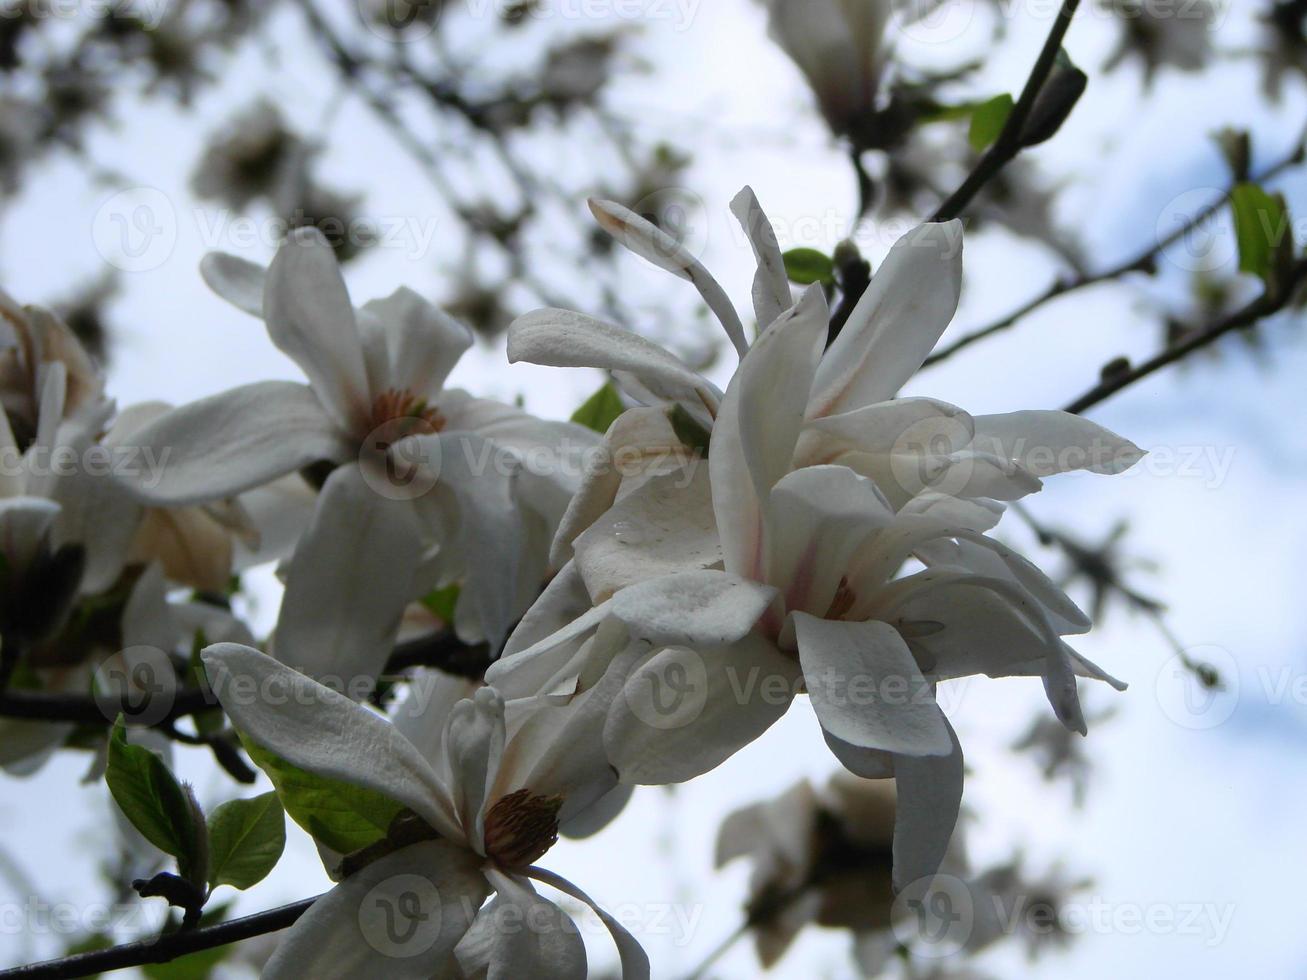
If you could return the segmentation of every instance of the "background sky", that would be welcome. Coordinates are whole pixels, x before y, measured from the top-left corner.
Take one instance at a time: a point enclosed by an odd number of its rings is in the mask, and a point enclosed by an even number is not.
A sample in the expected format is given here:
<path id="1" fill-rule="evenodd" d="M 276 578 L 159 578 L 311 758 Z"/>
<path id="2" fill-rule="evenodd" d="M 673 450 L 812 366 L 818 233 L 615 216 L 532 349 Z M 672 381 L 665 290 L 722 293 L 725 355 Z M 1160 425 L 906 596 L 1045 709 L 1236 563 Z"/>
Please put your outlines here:
<path id="1" fill-rule="evenodd" d="M 1108 918 L 1032 970 L 1012 943 L 978 962 L 998 976 L 1131 977 L 1297 976 L 1307 972 L 1307 936 L 1300 926 L 1307 764 L 1307 672 L 1300 564 L 1307 533 L 1307 434 L 1300 401 L 1307 362 L 1300 316 L 1266 324 L 1258 357 L 1235 338 L 1112 399 L 1091 416 L 1154 454 L 1132 474 L 1114 479 L 1069 475 L 1029 503 L 1039 519 L 1097 540 L 1121 517 L 1131 520 L 1130 552 L 1160 563 L 1133 583 L 1170 604 L 1172 629 L 1197 656 L 1222 668 L 1228 688 L 1196 711 L 1182 700 L 1191 686 L 1150 624 L 1116 607 L 1078 649 L 1132 685 L 1126 694 L 1086 688 L 1088 714 L 1115 709 L 1085 745 L 1095 765 L 1086 807 L 1074 809 L 1066 783 L 1044 784 L 1031 758 L 1009 747 L 1046 705 L 1037 681 L 970 679 L 943 696 L 972 766 L 965 803 L 979 814 L 971 840 L 980 865 L 1022 849 L 1032 870 L 1058 865 L 1094 883 L 1072 901 Z M 854 208 L 854 179 L 816 117 L 796 70 L 766 38 L 762 10 L 747 0 L 691 4 L 690 17 L 648 21 L 638 48 L 653 72 L 618 83 L 611 97 L 646 114 L 648 130 L 692 149 L 696 159 L 684 182 L 704 205 L 691 213 L 704 261 L 742 307 L 748 303 L 751 258 L 726 209 L 732 194 L 750 182 L 777 225 L 783 244 L 831 248 L 847 231 Z M 248 80 L 271 78 L 271 96 L 298 126 L 313 129 L 324 112 L 322 69 L 291 10 L 275 20 L 276 52 L 248 44 L 189 116 L 154 102 L 124 114 L 122 125 L 91 140 L 94 159 L 163 194 L 174 212 L 175 245 L 153 269 L 124 275 L 110 388 L 122 404 L 155 398 L 181 402 L 249 381 L 298 375 L 256 323 L 209 295 L 195 268 L 212 239 L 212 210 L 198 220 L 185 185 L 204 134 L 253 94 Z M 1251 129 L 1258 160 L 1273 160 L 1301 129 L 1307 97 L 1292 85 L 1280 108 L 1263 103 L 1252 63 L 1229 63 L 1198 77 L 1164 71 L 1145 96 L 1137 70 L 1099 73 L 1117 27 L 1091 7 L 1072 28 L 1067 50 L 1092 75 L 1088 93 L 1058 138 L 1031 156 L 1068 185 L 1057 219 L 1082 235 L 1094 266 L 1105 266 L 1149 244 L 1176 210 L 1197 208 L 1228 179 L 1207 133 L 1230 123 Z M 545 861 L 611 909 L 643 920 L 636 928 L 659 977 L 684 975 L 740 921 L 747 867 L 710 870 L 715 827 L 729 810 L 834 770 L 808 705 L 801 700 L 775 729 L 711 774 L 674 792 L 644 788 L 619 820 L 594 841 L 556 846 Z M 1042 310 L 1005 335 L 915 379 L 910 388 L 982 412 L 1060 406 L 1092 384 L 1101 365 L 1119 355 L 1145 356 L 1160 343 L 1147 306 L 1184 288 L 1188 252 L 1167 259 L 1158 282 L 1086 290 Z M 0 885 L 0 903 L 22 903 L 36 881 L 42 896 L 86 908 L 95 854 L 111 833 L 104 785 L 78 786 L 86 758 L 65 754 L 29 780 L 3 779 L 0 850 L 10 874 Z M 357 102 L 345 102 L 332 124 L 351 138 L 330 140 L 324 175 L 347 189 L 366 191 L 365 213 L 383 219 L 416 216 L 436 222 L 428 246 L 413 238 L 366 254 L 345 273 L 356 301 L 384 294 L 403 283 L 428 291 L 457 264 L 440 233 L 441 212 L 415 168 Z M 52 299 L 103 268 L 103 206 L 114 190 L 92 184 L 75 164 L 52 159 L 0 213 L 0 273 L 7 291 L 28 302 Z M 1039 292 L 1056 270 L 1043 251 L 999 231 L 968 237 L 964 304 L 946 342 Z M 491 397 L 522 397 L 537 414 L 564 418 L 598 384 L 598 374 L 506 366 L 499 346 L 480 346 L 458 367 L 454 381 Z M 1013 24 L 1003 52 L 976 81 L 976 96 L 1018 89 L 1048 27 L 1047 4 L 1007 5 Z M 327 885 L 307 836 L 290 824 L 288 854 L 271 878 L 238 904 L 250 912 L 310 895 Z M 778 977 L 852 976 L 847 934 L 807 930 L 775 972 Z M 629 308 L 669 298 L 693 309 L 690 288 L 633 259 L 623 271 Z M 191 749 L 177 763 L 207 802 L 229 798 L 234 785 Z M 5 936 L 1 961 L 58 953 L 60 936 Z M 1217 44 L 1236 49 L 1252 39 L 1244 5 L 1219 21 Z M 952 43 L 984 48 L 988 4 L 960 4 L 971 15 Z M 751 977 L 757 966 L 745 942 L 719 963 L 718 976 Z M 904 228 L 866 227 L 858 239 L 878 259 Z M 1049 568 L 1058 564 L 1009 516 L 1003 532 Z M 1307 178 L 1300 172 L 1278 182 L 1298 214 L 1307 216 Z M 266 627 L 276 615 L 269 574 L 260 573 L 256 622 Z M 938 45 L 901 38 L 905 58 L 938 58 Z M 563 175 L 577 146 L 544 146 Z M 1228 228 L 1214 226 L 1216 254 L 1232 255 Z M 613 961 L 604 937 L 593 939 L 592 963 Z M 1154 917 L 1154 928 L 1131 928 L 1132 910 Z M 266 260 L 271 246 L 242 253 Z"/>

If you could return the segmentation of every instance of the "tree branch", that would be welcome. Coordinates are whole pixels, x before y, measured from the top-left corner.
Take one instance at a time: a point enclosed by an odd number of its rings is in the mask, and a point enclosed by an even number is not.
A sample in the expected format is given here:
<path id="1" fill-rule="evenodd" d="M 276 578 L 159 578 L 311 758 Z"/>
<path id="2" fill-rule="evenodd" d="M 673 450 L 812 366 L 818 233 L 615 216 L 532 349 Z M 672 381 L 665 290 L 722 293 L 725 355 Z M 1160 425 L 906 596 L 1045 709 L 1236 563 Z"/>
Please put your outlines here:
<path id="1" fill-rule="evenodd" d="M 1043 292 L 996 321 L 963 337 L 927 358 L 925 366 L 937 364 L 978 342 L 1006 330 L 1046 303 L 1084 288 L 1117 279 L 1132 272 L 1145 272 L 1150 270 L 1161 253 L 1212 217 L 1228 203 L 1239 184 L 1236 180 L 1220 197 L 1185 220 L 1175 230 L 1132 258 L 1098 273 L 1080 275 L 1074 278 L 1055 281 Z M 1292 167 L 1302 163 L 1307 152 L 1307 130 L 1303 131 L 1292 150 L 1251 180 L 1260 183 L 1273 179 Z"/>
<path id="2" fill-rule="evenodd" d="M 312 898 L 227 922 L 161 936 L 153 940 L 136 942 L 0 971 L 0 980 L 64 980 L 148 964 L 169 962 L 189 954 L 283 930 L 294 924 L 317 899 Z"/>
<path id="3" fill-rule="evenodd" d="M 1149 360 L 1135 367 L 1108 374 L 1093 388 L 1069 404 L 1064 411 L 1074 414 L 1080 414 L 1104 401 L 1113 395 L 1160 370 L 1181 360 L 1189 354 L 1210 344 L 1231 332 L 1249 327 L 1263 319 L 1281 311 L 1288 305 L 1298 288 L 1307 278 L 1307 259 L 1300 259 L 1282 284 L 1273 290 L 1269 289 L 1260 297 L 1242 309 L 1225 317 L 1207 328 L 1168 348 Z"/>
<path id="4" fill-rule="evenodd" d="M 1065 37 L 1081 0 L 1063 0 L 1049 35 L 1020 96 L 997 139 L 963 183 L 939 208 L 930 220 L 934 222 L 943 222 L 958 217 L 989 180 L 1021 152 L 1025 127 L 1037 100 L 1054 68 Z"/>

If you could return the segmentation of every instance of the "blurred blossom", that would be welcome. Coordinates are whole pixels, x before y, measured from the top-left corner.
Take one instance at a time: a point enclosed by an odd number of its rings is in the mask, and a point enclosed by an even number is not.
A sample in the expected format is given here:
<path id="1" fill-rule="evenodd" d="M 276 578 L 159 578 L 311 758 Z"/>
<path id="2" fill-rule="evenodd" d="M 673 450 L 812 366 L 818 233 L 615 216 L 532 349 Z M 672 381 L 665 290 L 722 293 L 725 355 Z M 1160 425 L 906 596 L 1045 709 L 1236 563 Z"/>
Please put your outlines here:
<path id="1" fill-rule="evenodd" d="M 1117 46 L 1108 59 L 1105 69 L 1110 71 L 1127 60 L 1137 59 L 1143 68 L 1145 84 L 1150 84 L 1158 71 L 1164 67 L 1172 67 L 1182 71 L 1195 72 L 1204 68 L 1213 52 L 1212 41 L 1216 10 L 1208 0 L 1195 0 L 1190 3 L 1158 5 L 1142 0 L 1100 0 L 1101 5 L 1117 16 L 1122 32 Z"/>

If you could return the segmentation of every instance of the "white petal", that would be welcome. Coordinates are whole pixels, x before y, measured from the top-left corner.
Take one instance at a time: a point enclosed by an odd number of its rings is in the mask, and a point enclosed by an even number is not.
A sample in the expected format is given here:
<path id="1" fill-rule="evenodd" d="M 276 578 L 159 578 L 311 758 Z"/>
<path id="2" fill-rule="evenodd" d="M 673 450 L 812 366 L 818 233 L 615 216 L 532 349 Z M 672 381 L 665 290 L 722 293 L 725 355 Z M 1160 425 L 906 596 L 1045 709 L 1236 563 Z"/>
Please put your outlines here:
<path id="1" fill-rule="evenodd" d="M 548 691 L 546 684 L 551 678 L 555 677 L 575 658 L 583 644 L 609 614 L 611 603 L 606 603 L 589 610 L 561 629 L 528 647 L 503 656 L 488 668 L 485 680 L 509 698 L 526 698 Z"/>
<path id="2" fill-rule="evenodd" d="M 200 265 L 201 276 L 212 291 L 237 308 L 262 320 L 267 271 L 257 264 L 227 253 L 211 252 L 202 257 Z"/>
<path id="3" fill-rule="evenodd" d="M 85 561 L 80 590 L 86 594 L 97 594 L 111 587 L 118 578 L 127 560 L 132 541 L 142 518 L 142 507 L 124 486 L 103 473 L 94 473 L 80 465 L 69 473 L 58 475 L 50 486 L 50 498 L 60 505 L 61 510 L 56 522 L 51 545 L 58 547 L 66 543 L 80 544 L 85 550 Z"/>
<path id="4" fill-rule="evenodd" d="M 129 440 L 139 451 L 120 477 L 140 500 L 150 503 L 173 506 L 219 500 L 266 483 L 317 461 L 347 458 L 350 451 L 310 390 L 300 383 L 273 381 L 239 387 L 175 409 L 134 433 Z"/>
<path id="5" fill-rule="evenodd" d="M 372 408 L 360 335 L 351 302 L 330 245 L 317 229 L 303 228 L 292 231 L 269 267 L 263 314 L 272 341 L 303 369 L 318 397 L 336 422 L 347 431 L 365 431 Z"/>
<path id="6" fill-rule="evenodd" d="M 948 850 L 957 822 L 963 788 L 964 765 L 962 749 L 946 720 L 945 724 L 952 743 L 952 751 L 949 755 L 921 757 L 896 756 L 894 762 L 897 799 L 893 851 L 893 880 L 896 893 L 909 889 L 923 889 L 937 872 Z"/>
<path id="7" fill-rule="evenodd" d="M 226 643 L 209 646 L 201 653 L 211 685 L 234 727 L 263 747 L 296 766 L 316 774 L 370 789 L 412 809 L 449 840 L 463 842 L 464 836 L 447 802 L 447 791 L 430 765 L 392 724 L 371 711 L 252 648 Z"/>
<path id="8" fill-rule="evenodd" d="M 389 384 L 432 402 L 440 394 L 449 375 L 462 355 L 473 345 L 474 339 L 469 329 L 408 288 L 401 288 L 388 297 L 363 304 L 361 315 L 375 318 L 386 340 Z"/>
<path id="9" fill-rule="evenodd" d="M 827 315 L 823 294 L 815 287 L 787 314 L 773 322 L 743 360 L 724 397 L 713 432 L 709 460 L 715 511 L 726 570 L 748 576 L 761 575 L 764 551 L 762 504 L 775 482 L 790 469 L 814 368 L 824 342 Z"/>
<path id="10" fill-rule="evenodd" d="M 828 349 L 817 375 L 809 418 L 840 413 L 892 398 L 921 365 L 952 319 L 960 296 L 962 272 L 962 224 L 956 220 L 945 224 L 924 224 L 897 241 L 834 343 Z"/>
<path id="11" fill-rule="evenodd" d="M 414 577 L 421 555 L 418 527 L 410 502 L 387 499 L 370 487 L 357 464 L 335 469 L 322 489 L 314 518 L 291 559 L 273 649 L 279 660 L 313 677 L 351 685 L 375 679 L 383 669 L 396 640 L 405 605 L 414 598 Z"/>
<path id="12" fill-rule="evenodd" d="M 444 734 L 443 747 L 455 811 L 472 847 L 479 852 L 484 852 L 484 812 L 491 801 L 490 792 L 498 776 L 505 743 L 504 701 L 493 688 L 480 688 L 469 698 L 458 703 L 450 713 Z"/>
<path id="13" fill-rule="evenodd" d="M 688 569 L 709 567 L 722 560 L 713 513 L 708 467 L 697 459 L 685 470 L 657 477 L 616 504 L 574 541 L 575 563 L 593 600 L 599 603 L 631 584 Z"/>
<path id="14" fill-rule="evenodd" d="M 467 931 L 489 888 L 478 867 L 475 854 L 442 841 L 429 841 L 399 850 L 374 862 L 349 877 L 318 899 L 287 933 L 261 973 L 266 980 L 297 980 L 304 977 L 383 977 L 387 980 L 419 980 L 451 974 L 454 948 Z"/>
<path id="15" fill-rule="evenodd" d="M 618 204 L 608 201 L 590 200 L 590 209 L 600 226 L 625 247 L 655 265 L 694 284 L 707 305 L 718 318 L 737 352 L 743 357 L 748 348 L 741 321 L 724 290 L 695 257 L 672 237 L 643 218 Z"/>
<path id="16" fill-rule="evenodd" d="M 1128 470 L 1146 454 L 1131 442 L 1088 420 L 1061 411 L 1022 411 L 1007 414 L 976 417 L 975 448 L 1015 461 L 1036 477 L 1046 477 L 1074 470 L 1086 470 L 1097 474 L 1114 475 Z"/>
<path id="17" fill-rule="evenodd" d="M 971 417 L 963 410 L 948 403 L 928 398 L 905 398 L 858 407 L 839 414 L 812 418 L 807 428 L 847 447 L 874 454 L 942 456 L 964 449 L 972 442 L 975 430 Z"/>
<path id="18" fill-rule="evenodd" d="M 713 386 L 666 349 L 630 331 L 578 313 L 555 309 L 541 309 L 519 318 L 509 327 L 507 352 L 510 363 L 524 362 L 560 367 L 590 367 L 610 371 L 624 371 L 633 375 L 654 394 L 667 401 L 708 402 L 715 406 L 717 399 Z"/>
<path id="19" fill-rule="evenodd" d="M 622 980 L 648 980 L 650 973 L 648 957 L 633 936 L 612 917 L 603 910 L 587 895 L 576 886 L 560 876 L 540 868 L 532 868 L 529 872 L 530 877 L 547 884 L 584 903 L 597 915 L 610 932 L 619 953 Z"/>
<path id="20" fill-rule="evenodd" d="M 563 910 L 537 893 L 528 881 L 488 867 L 484 873 L 498 895 L 479 914 L 457 950 L 459 964 L 468 976 L 486 976 L 487 980 L 515 980 L 528 977 L 544 980 L 585 980 L 588 972 L 585 945 L 575 924 Z"/>
<path id="21" fill-rule="evenodd" d="M 628 676 L 622 694 L 615 699 L 603 735 L 609 758 L 623 782 L 656 785 L 684 782 L 711 770 L 761 735 L 785 713 L 793 699 L 799 678 L 798 665 L 766 639 L 753 634 L 730 646 L 697 650 L 670 648 L 660 651 Z"/>
<path id="22" fill-rule="evenodd" d="M 560 834 L 568 839 L 577 840 L 586 839 L 600 832 L 619 816 L 629 802 L 635 790 L 634 785 L 618 785 L 604 795 L 595 803 L 560 825 Z"/>
<path id="23" fill-rule="evenodd" d="M 844 623 L 825 620 L 797 612 L 794 619 L 805 683 L 822 727 L 835 737 L 859 747 L 922 756 L 947 754 L 952 749 L 946 722 L 906 643 L 892 626 L 879 622 Z"/>
<path id="24" fill-rule="evenodd" d="M 655 645 L 718 646 L 733 643 L 747 635 L 767 609 L 776 593 L 774 589 L 724 572 L 711 570 L 693 570 L 667 575 L 632 586 L 616 594 L 612 601 L 612 613 L 627 625 L 633 638 L 645 640 Z"/>
<path id="25" fill-rule="evenodd" d="M 763 330 L 793 304 L 792 296 L 783 256 L 774 230 L 751 187 L 746 186 L 731 203 L 731 209 L 743 228 L 750 241 L 758 267 L 753 286 L 753 300 L 759 329 Z"/>

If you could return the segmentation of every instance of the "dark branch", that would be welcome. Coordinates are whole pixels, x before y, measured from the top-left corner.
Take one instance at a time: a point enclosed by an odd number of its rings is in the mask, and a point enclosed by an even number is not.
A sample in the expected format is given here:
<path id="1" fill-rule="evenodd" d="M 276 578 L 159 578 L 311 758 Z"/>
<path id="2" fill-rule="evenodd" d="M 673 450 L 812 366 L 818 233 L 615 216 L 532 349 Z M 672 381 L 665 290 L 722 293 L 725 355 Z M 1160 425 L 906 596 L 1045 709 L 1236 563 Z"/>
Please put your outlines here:
<path id="1" fill-rule="evenodd" d="M 1066 34 L 1079 4 L 1079 0 L 1064 0 L 1049 35 L 1020 96 L 997 139 L 963 183 L 939 208 L 930 220 L 941 223 L 958 217 L 985 185 L 1023 150 L 1027 123 L 1038 99 L 1055 66 Z"/>

